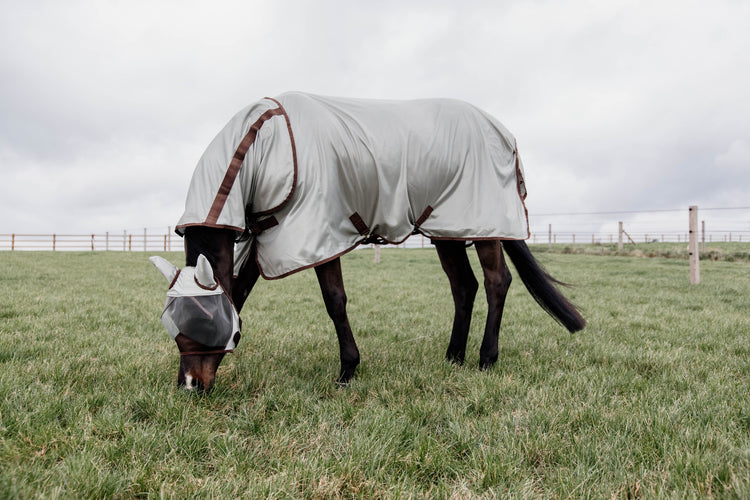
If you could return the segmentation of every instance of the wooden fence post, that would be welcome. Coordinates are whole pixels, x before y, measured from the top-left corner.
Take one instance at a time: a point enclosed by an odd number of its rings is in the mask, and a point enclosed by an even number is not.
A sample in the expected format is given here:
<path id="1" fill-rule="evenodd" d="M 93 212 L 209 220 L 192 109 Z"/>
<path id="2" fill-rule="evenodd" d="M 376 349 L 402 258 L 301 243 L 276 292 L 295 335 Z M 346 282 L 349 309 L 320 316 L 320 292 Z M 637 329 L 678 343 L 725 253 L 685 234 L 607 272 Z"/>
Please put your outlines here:
<path id="1" fill-rule="evenodd" d="M 619 222 L 618 223 L 618 250 L 622 250 L 623 248 L 623 222 L 621 221 Z"/>
<path id="2" fill-rule="evenodd" d="M 14 251 L 15 243 L 15 234 L 12 234 L 11 250 Z"/>
<path id="3" fill-rule="evenodd" d="M 548 233 L 548 249 L 552 250 L 551 249 L 552 245 L 552 228 L 551 224 L 549 224 Z"/>
<path id="4" fill-rule="evenodd" d="M 128 251 L 132 252 L 132 233 L 128 235 Z"/>
<path id="5" fill-rule="evenodd" d="M 93 233 L 91 236 L 91 250 L 93 253 L 94 249 L 94 240 L 95 236 Z"/>
<path id="6" fill-rule="evenodd" d="M 376 264 L 380 262 L 380 245 L 376 245 L 378 244 L 374 245 L 374 263 L 376 263 Z"/>
<path id="7" fill-rule="evenodd" d="M 690 280 L 691 284 L 696 284 L 700 283 L 699 257 L 698 244 L 698 206 L 689 206 L 689 250 L 690 272 Z"/>

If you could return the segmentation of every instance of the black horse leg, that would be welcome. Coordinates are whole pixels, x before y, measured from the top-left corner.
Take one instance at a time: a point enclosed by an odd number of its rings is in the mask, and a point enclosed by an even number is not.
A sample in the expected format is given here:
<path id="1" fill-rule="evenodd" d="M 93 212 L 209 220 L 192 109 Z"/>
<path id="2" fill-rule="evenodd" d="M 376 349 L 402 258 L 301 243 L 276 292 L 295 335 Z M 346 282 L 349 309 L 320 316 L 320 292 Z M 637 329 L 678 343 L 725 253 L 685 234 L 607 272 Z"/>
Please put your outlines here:
<path id="1" fill-rule="evenodd" d="M 238 275 L 234 280 L 232 300 L 239 314 L 249 294 L 252 290 L 260 276 L 260 271 L 256 261 L 255 246 L 252 247 L 246 261 L 242 266 Z"/>
<path id="2" fill-rule="evenodd" d="M 464 360 L 474 300 L 478 288 L 478 284 L 470 265 L 466 252 L 465 242 L 459 241 L 442 241 L 434 240 L 435 245 L 442 267 L 449 279 L 455 307 L 455 314 L 449 346 L 446 353 L 446 360 L 462 364 Z"/>
<path id="3" fill-rule="evenodd" d="M 511 281 L 511 274 L 505 262 L 501 241 L 476 241 L 475 245 L 484 274 L 484 284 L 486 291 L 488 306 L 488 312 L 483 340 L 480 350 L 479 369 L 491 369 L 498 358 L 498 338 L 505 300 Z"/>
<path id="4" fill-rule="evenodd" d="M 360 355 L 351 329 L 346 311 L 346 304 L 347 300 L 342 277 L 340 259 L 337 258 L 327 263 L 319 265 L 315 269 L 327 311 L 334 324 L 339 343 L 341 367 L 338 382 L 345 385 L 353 376 L 356 368 L 360 361 Z"/>

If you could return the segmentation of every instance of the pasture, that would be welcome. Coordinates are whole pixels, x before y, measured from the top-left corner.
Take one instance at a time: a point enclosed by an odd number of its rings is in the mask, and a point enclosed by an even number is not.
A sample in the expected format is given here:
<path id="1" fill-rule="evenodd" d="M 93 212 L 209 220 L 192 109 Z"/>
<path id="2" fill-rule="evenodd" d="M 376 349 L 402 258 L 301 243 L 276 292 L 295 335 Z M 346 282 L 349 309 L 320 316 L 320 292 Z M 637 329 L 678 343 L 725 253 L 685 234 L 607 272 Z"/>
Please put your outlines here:
<path id="1" fill-rule="evenodd" d="M 688 286 L 687 260 L 577 254 L 536 253 L 554 277 L 577 284 L 565 293 L 582 308 L 590 326 L 572 337 L 537 306 L 517 277 L 510 289 L 501 331 L 500 356 L 493 372 L 476 370 L 486 305 L 482 292 L 478 294 L 465 366 L 444 363 L 454 304 L 434 250 L 386 249 L 376 266 L 371 249 L 353 252 L 342 259 L 351 321 L 363 358 L 356 379 L 345 389 L 335 387 L 339 349 L 312 270 L 274 282 L 260 281 L 242 313 L 244 328 L 238 350 L 221 363 L 215 390 L 206 396 L 176 389 L 177 349 L 159 322 L 166 284 L 144 254 L 0 252 L 0 494 L 2 498 L 262 497 L 283 498 L 654 497 L 750 497 L 750 263 L 702 261 L 700 286 Z M 181 253 L 161 254 L 181 267 Z"/>

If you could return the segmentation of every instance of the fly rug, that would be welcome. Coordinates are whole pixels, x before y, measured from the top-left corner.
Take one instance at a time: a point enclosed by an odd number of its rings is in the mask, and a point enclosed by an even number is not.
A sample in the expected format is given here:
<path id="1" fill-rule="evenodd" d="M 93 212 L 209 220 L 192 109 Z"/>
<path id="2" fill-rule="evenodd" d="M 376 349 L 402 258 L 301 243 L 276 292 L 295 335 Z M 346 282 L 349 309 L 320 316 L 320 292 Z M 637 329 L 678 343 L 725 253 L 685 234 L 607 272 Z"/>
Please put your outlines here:
<path id="1" fill-rule="evenodd" d="M 504 247 L 527 288 L 542 307 L 571 331 L 580 330 L 586 324 L 574 306 L 557 291 L 554 280 L 538 264 L 523 241 L 529 236 L 523 168 L 513 135 L 493 117 L 465 102 L 443 99 L 396 101 L 332 98 L 294 92 L 260 100 L 237 113 L 210 144 L 197 165 L 188 192 L 185 211 L 175 228 L 185 239 L 187 274 L 160 258 L 151 258 L 172 285 L 162 319 L 182 352 L 178 382 L 210 387 L 220 360 L 239 340 L 238 313 L 259 276 L 272 280 L 314 266 L 327 310 L 333 321 L 339 342 L 341 362 L 340 382 L 348 382 L 359 362 L 359 353 L 349 325 L 339 257 L 362 243 L 400 243 L 416 232 L 431 238 L 450 283 L 456 308 L 452 334 L 446 358 L 463 363 L 473 303 L 478 287 L 466 254 L 466 241 L 474 242 L 483 271 L 489 309 L 480 355 L 480 368 L 490 368 L 498 357 L 498 334 L 505 298 L 511 277 L 503 256 Z M 219 316 L 225 326 L 205 326 Z"/>
<path id="2" fill-rule="evenodd" d="M 523 172 L 513 136 L 496 119 L 468 104 L 453 100 L 379 101 L 333 98 L 289 92 L 274 99 L 266 98 L 247 107 L 234 116 L 208 147 L 196 168 L 187 197 L 186 209 L 176 228 L 182 234 L 186 226 L 197 225 L 228 228 L 251 237 L 238 247 L 237 271 L 254 242 L 260 271 L 265 278 L 278 278 L 329 260 L 348 251 L 364 241 L 402 242 L 415 231 L 435 239 L 527 239 L 528 231 Z"/>

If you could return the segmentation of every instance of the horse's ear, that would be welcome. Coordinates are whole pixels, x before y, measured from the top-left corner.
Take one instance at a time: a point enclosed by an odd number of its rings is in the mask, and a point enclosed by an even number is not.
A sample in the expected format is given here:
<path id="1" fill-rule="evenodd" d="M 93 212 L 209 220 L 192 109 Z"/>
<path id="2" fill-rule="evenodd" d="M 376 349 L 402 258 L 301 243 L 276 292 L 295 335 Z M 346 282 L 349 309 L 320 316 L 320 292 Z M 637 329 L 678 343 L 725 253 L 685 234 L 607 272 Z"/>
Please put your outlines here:
<path id="1" fill-rule="evenodd" d="M 162 273 L 169 283 L 173 281 L 179 270 L 179 268 L 160 256 L 153 256 L 149 258 L 149 259 L 152 264 Z"/>
<path id="2" fill-rule="evenodd" d="M 198 258 L 195 273 L 195 279 L 200 285 L 206 288 L 215 288 L 217 284 L 214 278 L 214 274 L 211 266 L 207 258 L 201 253 Z"/>

